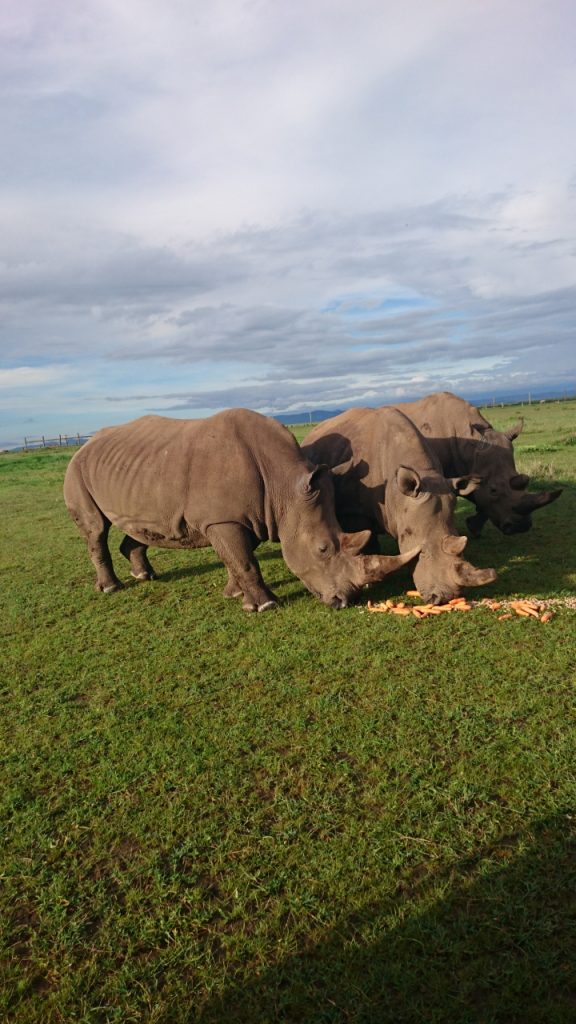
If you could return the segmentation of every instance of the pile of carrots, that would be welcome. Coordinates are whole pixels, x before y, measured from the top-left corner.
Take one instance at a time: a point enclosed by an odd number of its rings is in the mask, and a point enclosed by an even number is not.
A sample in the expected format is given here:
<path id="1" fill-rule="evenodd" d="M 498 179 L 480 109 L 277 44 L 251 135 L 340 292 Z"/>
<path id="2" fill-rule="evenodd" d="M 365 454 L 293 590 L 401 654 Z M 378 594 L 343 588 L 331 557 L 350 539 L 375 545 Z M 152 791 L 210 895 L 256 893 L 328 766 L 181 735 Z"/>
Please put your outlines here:
<path id="1" fill-rule="evenodd" d="M 381 603 L 374 603 L 368 600 L 367 609 L 370 612 L 389 613 L 400 616 L 412 616 L 419 619 L 455 612 L 468 612 L 475 606 L 486 607 L 493 611 L 509 608 L 511 611 L 504 610 L 498 617 L 499 621 L 513 618 L 512 611 L 520 617 L 535 618 L 542 622 L 549 622 L 553 616 L 552 612 L 544 609 L 541 603 L 533 600 L 513 600 L 505 603 L 486 598 L 478 602 L 469 602 L 463 596 L 450 600 L 447 604 L 441 605 L 424 604 L 416 605 L 407 605 L 403 600 L 396 603 L 389 599 Z M 407 591 L 406 596 L 412 598 L 421 598 L 419 591 Z"/>

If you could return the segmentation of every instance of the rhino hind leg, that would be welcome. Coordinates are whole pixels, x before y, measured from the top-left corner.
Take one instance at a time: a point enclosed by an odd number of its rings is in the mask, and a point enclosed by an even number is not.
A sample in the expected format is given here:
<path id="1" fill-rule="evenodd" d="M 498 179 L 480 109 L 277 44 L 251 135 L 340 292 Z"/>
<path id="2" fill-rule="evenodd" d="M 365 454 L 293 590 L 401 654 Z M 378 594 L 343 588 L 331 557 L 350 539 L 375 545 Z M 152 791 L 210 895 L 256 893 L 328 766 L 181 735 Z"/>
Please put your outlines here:
<path id="1" fill-rule="evenodd" d="M 123 585 L 115 574 L 108 544 L 108 535 L 111 524 L 90 497 L 90 504 L 86 501 L 81 508 L 77 505 L 69 506 L 70 513 L 75 522 L 86 541 L 90 557 L 96 571 L 95 589 L 100 592 L 108 593 L 120 589 Z"/>
<path id="2" fill-rule="evenodd" d="M 131 570 L 131 574 L 135 579 L 142 580 L 152 580 L 156 579 L 156 574 L 147 556 L 147 545 L 127 535 L 123 539 L 120 545 L 120 553 L 130 562 Z"/>
<path id="3" fill-rule="evenodd" d="M 73 457 L 70 463 L 64 480 L 64 497 L 67 508 L 79 531 L 86 541 L 90 557 L 96 571 L 96 590 L 107 593 L 121 588 L 122 584 L 115 574 L 108 544 L 108 536 L 111 523 L 101 510 L 86 486 L 80 466 Z"/>
<path id="4" fill-rule="evenodd" d="M 257 542 L 251 533 L 243 526 L 233 523 L 223 523 L 209 527 L 206 534 L 210 543 L 223 562 L 228 571 L 228 581 L 225 588 L 225 597 L 242 596 L 242 608 L 248 612 L 268 610 L 277 606 L 277 598 L 264 582 L 254 552 Z"/>

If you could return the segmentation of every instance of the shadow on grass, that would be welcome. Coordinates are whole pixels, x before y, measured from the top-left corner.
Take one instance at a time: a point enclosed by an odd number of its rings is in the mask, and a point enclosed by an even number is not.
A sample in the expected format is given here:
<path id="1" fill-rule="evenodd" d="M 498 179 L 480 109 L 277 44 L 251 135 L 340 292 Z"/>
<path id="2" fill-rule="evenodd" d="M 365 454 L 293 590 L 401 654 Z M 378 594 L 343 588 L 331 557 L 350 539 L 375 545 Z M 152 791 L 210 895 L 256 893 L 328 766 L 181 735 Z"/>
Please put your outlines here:
<path id="1" fill-rule="evenodd" d="M 171 582 L 175 580 L 188 578 L 223 569 L 223 563 L 219 561 L 213 549 L 209 549 L 212 554 L 212 560 L 207 562 L 196 562 L 191 551 L 190 564 L 173 569 L 160 567 L 157 571 L 157 582 Z M 259 562 L 278 559 L 283 557 L 279 545 L 276 549 L 268 550 L 256 549 L 256 557 Z M 156 563 L 160 562 L 157 551 L 151 550 L 150 559 L 156 570 Z"/>
<path id="2" fill-rule="evenodd" d="M 384 904 L 368 906 L 339 924 L 322 942 L 268 969 L 262 974 L 212 1000 L 194 1019 L 209 1024 L 225 1021 L 229 1024 L 403 1024 L 571 1024 L 576 1018 L 576 854 L 571 816 L 563 814 L 538 822 L 527 835 L 507 836 L 472 859 L 459 864 L 448 878 L 439 879 L 430 860 L 397 888 L 396 894 Z M 435 898 L 435 893 L 448 889 L 447 896 Z"/>
<path id="3" fill-rule="evenodd" d="M 558 481 L 559 486 L 563 487 L 563 493 L 557 501 L 533 514 L 531 530 L 524 534 L 505 536 L 491 524 L 486 524 L 481 539 L 469 541 L 465 555 L 475 564 L 493 566 L 498 573 L 498 580 L 489 588 L 491 593 L 505 595 L 509 593 L 538 594 L 553 596 L 560 592 L 573 589 L 576 582 L 576 490 L 571 482 Z M 465 532 L 464 515 L 458 513 L 458 526 Z M 535 480 L 536 489 L 540 482 Z"/>

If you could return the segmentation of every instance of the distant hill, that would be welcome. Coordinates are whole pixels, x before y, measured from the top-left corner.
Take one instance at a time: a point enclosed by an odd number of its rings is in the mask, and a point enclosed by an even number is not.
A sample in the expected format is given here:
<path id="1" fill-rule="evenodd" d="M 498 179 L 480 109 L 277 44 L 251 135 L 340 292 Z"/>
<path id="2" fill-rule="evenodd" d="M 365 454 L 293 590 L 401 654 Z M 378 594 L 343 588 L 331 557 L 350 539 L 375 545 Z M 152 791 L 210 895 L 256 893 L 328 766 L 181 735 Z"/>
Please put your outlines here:
<path id="1" fill-rule="evenodd" d="M 307 412 L 298 413 L 294 412 L 280 413 L 271 417 L 286 425 L 305 423 L 316 423 L 335 416 L 344 411 L 343 409 L 336 409 L 332 410 L 314 410 Z"/>
<path id="2" fill-rule="evenodd" d="M 576 387 L 572 381 L 563 391 L 556 389 L 538 389 L 531 392 L 521 389 L 514 391 L 501 391 L 496 388 L 492 394 L 467 394 L 462 391 L 458 393 L 476 406 L 487 409 L 495 405 L 537 404 L 541 402 L 548 402 L 558 400 L 576 400 Z M 351 406 L 331 410 L 319 409 L 304 412 L 280 413 L 272 417 L 286 425 L 309 423 L 317 423 L 321 421 L 338 415 Z M 407 394 L 395 400 L 399 402 L 409 402 L 424 397 L 420 394 Z M 374 405 L 394 405 L 394 398 L 392 397 L 385 401 L 374 403 Z M 361 403 L 367 406 L 372 403 Z"/>

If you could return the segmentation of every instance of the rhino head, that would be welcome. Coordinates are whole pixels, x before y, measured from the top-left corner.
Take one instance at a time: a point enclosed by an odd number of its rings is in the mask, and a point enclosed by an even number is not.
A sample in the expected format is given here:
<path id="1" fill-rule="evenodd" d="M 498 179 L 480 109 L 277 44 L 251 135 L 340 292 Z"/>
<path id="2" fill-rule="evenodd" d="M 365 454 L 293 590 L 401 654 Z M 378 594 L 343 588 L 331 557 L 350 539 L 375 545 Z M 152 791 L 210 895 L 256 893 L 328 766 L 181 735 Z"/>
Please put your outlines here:
<path id="1" fill-rule="evenodd" d="M 481 442 L 476 448 L 473 459 L 473 470 L 482 480 L 470 497 L 478 511 L 465 522 L 472 537 L 479 537 L 484 523 L 489 520 L 506 535 L 525 532 L 531 528 L 532 522 L 531 517 L 532 513 L 556 500 L 562 493 L 561 489 L 537 492 L 528 492 L 529 479 L 527 475 L 518 473 L 515 465 L 512 443 L 524 428 L 522 419 L 516 425 L 505 432 L 496 431 L 481 424 L 473 424 L 474 437 L 481 436 Z"/>
<path id="2" fill-rule="evenodd" d="M 398 555 L 361 555 L 370 537 L 370 530 L 353 533 L 344 533 L 337 520 L 334 507 L 334 488 L 330 472 L 326 466 L 317 466 L 306 471 L 299 480 L 277 529 L 284 559 L 291 570 L 317 598 L 334 609 L 341 609 L 354 601 L 364 586 L 381 580 L 418 556 L 420 549 L 415 543 Z"/>
<path id="3" fill-rule="evenodd" d="M 441 604 L 460 595 L 464 587 L 475 587 L 492 582 L 498 577 L 494 569 L 478 569 L 461 557 L 467 541 L 466 537 L 458 535 L 454 523 L 454 509 L 457 495 L 468 496 L 479 486 L 478 477 L 466 476 L 448 479 L 435 470 L 430 470 L 424 475 L 410 467 L 400 465 L 386 496 L 386 511 L 392 522 L 391 532 L 396 531 L 401 552 L 408 546 L 416 543 L 421 550 L 413 571 L 414 582 L 425 602 Z"/>

